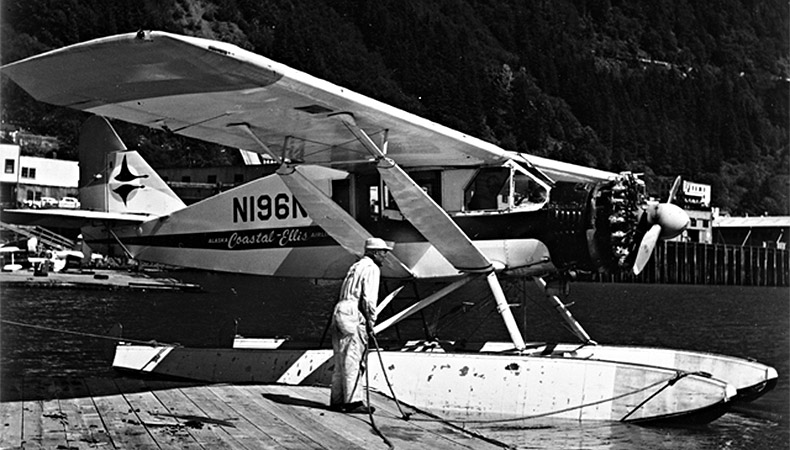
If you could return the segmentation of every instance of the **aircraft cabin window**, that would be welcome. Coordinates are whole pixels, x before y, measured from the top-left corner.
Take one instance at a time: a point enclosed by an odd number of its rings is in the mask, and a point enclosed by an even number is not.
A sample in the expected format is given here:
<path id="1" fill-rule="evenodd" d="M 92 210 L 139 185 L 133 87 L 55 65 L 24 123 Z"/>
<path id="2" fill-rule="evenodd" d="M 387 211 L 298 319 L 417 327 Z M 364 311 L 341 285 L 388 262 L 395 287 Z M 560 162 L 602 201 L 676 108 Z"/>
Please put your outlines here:
<path id="1" fill-rule="evenodd" d="M 512 209 L 539 209 L 548 201 L 548 188 L 528 173 L 517 167 L 504 166 L 502 167 L 481 169 L 464 191 L 465 211 L 500 211 Z"/>
<path id="2" fill-rule="evenodd" d="M 497 168 L 491 168 L 481 169 L 467 188 L 465 194 L 465 201 L 466 209 L 470 211 L 491 210 L 505 209 L 508 205 L 510 168 L 506 167 L 499 167 Z"/>
<path id="3" fill-rule="evenodd" d="M 547 199 L 547 189 L 541 185 L 525 173 L 515 172 L 513 177 L 514 185 L 513 206 L 516 207 L 532 205 L 542 205 Z"/>

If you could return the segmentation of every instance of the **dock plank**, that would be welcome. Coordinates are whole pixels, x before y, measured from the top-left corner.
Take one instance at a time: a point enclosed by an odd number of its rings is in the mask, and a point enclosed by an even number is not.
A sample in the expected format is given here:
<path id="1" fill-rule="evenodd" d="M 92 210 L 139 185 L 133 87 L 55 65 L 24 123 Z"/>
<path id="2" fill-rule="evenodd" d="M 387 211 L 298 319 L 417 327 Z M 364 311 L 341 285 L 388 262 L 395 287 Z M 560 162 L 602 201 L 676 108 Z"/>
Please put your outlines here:
<path id="1" fill-rule="evenodd" d="M 233 405 L 233 408 L 237 411 L 254 425 L 268 434 L 283 447 L 289 449 L 321 449 L 326 448 L 303 434 L 298 426 L 296 429 L 269 411 L 265 404 L 256 401 L 255 397 L 260 397 L 261 386 L 244 386 L 228 385 L 209 387 L 217 396 L 227 403 Z"/>
<path id="2" fill-rule="evenodd" d="M 114 447 L 119 448 L 156 448 L 156 442 L 143 425 L 126 400 L 121 394 L 114 382 L 110 379 L 91 378 L 85 381 L 105 429 Z"/>
<path id="3" fill-rule="evenodd" d="M 205 387 L 191 387 L 180 389 L 184 394 L 200 407 L 205 416 L 215 418 L 233 423 L 233 427 L 225 427 L 226 431 L 233 436 L 235 440 L 248 450 L 269 449 L 283 449 L 272 437 L 258 428 L 235 410 L 232 406 L 227 404 L 210 390 Z"/>
<path id="4" fill-rule="evenodd" d="M 42 410 L 43 402 L 40 400 L 23 401 L 22 432 L 22 444 L 26 447 L 34 448 L 41 446 L 42 424 Z"/>
<path id="5" fill-rule="evenodd" d="M 85 389 L 68 388 L 55 399 L 0 403 L 0 416 L 3 420 L 0 448 L 95 449 L 187 449 L 198 450 L 321 449 L 387 449 L 387 442 L 373 430 L 368 415 L 333 412 L 327 408 L 328 388 L 309 386 L 217 384 L 202 386 L 180 384 L 162 385 L 131 379 L 85 379 Z M 406 411 L 413 414 L 410 420 L 403 420 L 392 401 L 379 393 L 371 392 L 371 401 L 377 410 L 373 420 L 383 434 L 397 449 L 487 449 L 502 448 L 496 441 L 469 434 L 447 423 L 406 406 Z M 87 390 L 89 397 L 74 395 Z"/>
<path id="6" fill-rule="evenodd" d="M 278 394 L 276 386 L 259 386 L 251 397 L 256 402 L 263 404 L 265 408 L 284 422 L 297 429 L 303 434 L 314 441 L 319 442 L 328 449 L 361 449 L 365 448 L 356 444 L 326 425 L 324 418 L 326 414 L 337 414 L 328 410 L 318 415 L 318 419 L 311 414 L 307 413 L 302 409 L 313 407 L 288 401 L 291 397 Z"/>
<path id="7" fill-rule="evenodd" d="M 346 439 L 352 441 L 355 445 L 371 449 L 384 449 L 389 448 L 382 439 L 372 428 L 367 414 L 348 414 L 312 408 L 307 408 L 306 412 L 316 419 L 324 422 L 327 428 L 336 430 Z M 272 387 L 280 394 L 304 401 L 308 401 L 327 406 L 329 398 L 328 389 L 305 386 L 291 386 L 279 385 Z"/>
<path id="8" fill-rule="evenodd" d="M 158 399 L 145 385 L 142 381 L 122 378 L 114 380 L 120 391 L 135 413 L 141 423 L 156 442 L 159 448 L 165 450 L 172 449 L 197 450 L 202 448 L 178 420 L 165 414 L 169 413 L 166 407 L 160 403 Z"/>
<path id="9" fill-rule="evenodd" d="M 507 446 L 503 443 L 499 444 L 492 440 L 483 437 L 478 433 L 465 430 L 444 421 L 421 412 L 416 409 L 402 403 L 400 405 L 403 412 L 416 419 L 409 421 L 413 426 L 425 433 L 429 433 L 438 437 L 439 441 L 435 445 L 443 447 L 476 449 L 487 448 L 499 448 Z M 390 397 L 380 393 L 371 393 L 371 404 L 377 408 L 377 414 L 387 417 L 394 417 L 402 420 L 402 415 L 394 401 Z M 382 432 L 387 433 L 386 426 L 381 426 Z"/>
<path id="10" fill-rule="evenodd" d="M 153 391 L 153 393 L 172 415 L 188 424 L 186 429 L 204 449 L 231 450 L 236 450 L 245 448 L 226 431 L 224 426 L 211 422 L 201 409 L 179 389 L 163 389 Z"/>
<path id="11" fill-rule="evenodd" d="M 66 415 L 69 426 L 67 433 L 67 440 L 70 447 L 85 448 L 112 448 L 112 442 L 107 433 L 92 399 L 83 395 L 87 390 L 81 380 L 75 381 L 76 385 L 68 384 L 65 396 L 69 397 L 60 400 L 61 409 Z"/>
<path id="12" fill-rule="evenodd" d="M 493 449 L 502 447 L 486 440 L 467 435 L 451 426 L 429 416 L 423 414 L 413 409 L 408 409 L 412 414 L 413 419 L 408 421 L 404 420 L 390 399 L 377 392 L 371 392 L 371 403 L 378 409 L 374 415 L 374 422 L 383 435 L 387 437 L 397 449 L 422 449 L 426 448 L 447 449 L 462 449 L 466 448 L 483 449 Z M 298 392 L 315 401 L 326 401 L 327 389 L 303 389 L 300 386 Z M 369 429 L 373 432 L 367 415 L 353 415 L 343 414 L 343 416 L 361 418 Z M 383 439 L 374 434 L 381 444 Z"/>
<path id="13" fill-rule="evenodd" d="M 16 402 L 8 402 L 0 403 L 0 448 L 9 448 L 19 445 L 22 439 L 22 428 L 23 402 L 18 401 Z"/>
<path id="14" fill-rule="evenodd" d="M 68 448 L 68 442 L 66 436 L 66 416 L 61 412 L 58 399 L 42 401 L 41 434 L 41 445 L 46 448 Z"/>

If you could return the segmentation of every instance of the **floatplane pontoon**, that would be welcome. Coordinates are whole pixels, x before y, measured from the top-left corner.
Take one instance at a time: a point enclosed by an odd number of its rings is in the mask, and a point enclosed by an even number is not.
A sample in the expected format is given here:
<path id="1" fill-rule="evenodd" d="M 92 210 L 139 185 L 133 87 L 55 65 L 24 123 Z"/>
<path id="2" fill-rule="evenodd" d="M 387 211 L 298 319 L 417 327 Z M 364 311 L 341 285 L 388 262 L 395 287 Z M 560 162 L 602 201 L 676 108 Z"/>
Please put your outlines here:
<path id="1" fill-rule="evenodd" d="M 373 350 L 368 361 L 370 387 L 409 405 L 455 421 L 489 421 L 526 422 L 549 419 L 596 420 L 651 424 L 699 424 L 715 420 L 737 403 L 751 401 L 771 390 L 777 382 L 777 373 L 773 368 L 750 360 L 709 353 L 657 348 L 601 345 L 587 339 L 585 343 L 526 343 L 519 351 L 511 341 L 461 345 L 448 341 L 410 341 L 400 347 Z M 169 345 L 120 343 L 117 347 L 112 367 L 141 374 L 215 382 L 255 383 L 277 383 L 293 385 L 329 385 L 332 372 L 332 349 L 317 349 L 283 339 L 258 339 L 236 336 L 232 348 L 191 348 Z M 384 321 L 378 332 L 395 321 Z"/>
<path id="2" fill-rule="evenodd" d="M 644 182 L 633 172 L 613 173 L 508 150 L 393 107 L 224 42 L 144 30 L 68 46 L 3 66 L 1 71 L 38 100 L 94 114 L 80 136 L 80 198 L 86 214 L 82 234 L 93 250 L 112 255 L 120 251 L 137 260 L 223 272 L 318 279 L 340 279 L 362 251 L 364 240 L 375 235 L 395 244 L 381 270 L 385 280 L 450 280 L 447 286 L 377 325 L 382 330 L 478 277 L 484 277 L 510 336 L 512 351 L 502 353 L 382 351 L 383 365 L 370 364 L 371 386 L 384 391 L 385 373 L 399 399 L 425 409 L 471 417 L 557 417 L 638 422 L 672 420 L 706 421 L 721 415 L 739 395 L 770 388 L 777 376 L 773 369 L 728 357 L 660 349 L 628 349 L 595 345 L 557 297 L 547 297 L 585 347 L 531 348 L 523 341 L 498 277 L 532 277 L 541 285 L 545 276 L 571 280 L 573 272 L 641 272 L 659 240 L 679 235 L 689 223 L 688 215 L 672 202 L 681 182 L 677 180 L 664 204 L 647 197 Z M 105 117 L 260 154 L 280 165 L 274 173 L 186 207 L 135 151 L 127 150 Z M 192 349 L 168 346 L 121 346 L 117 350 L 115 367 L 213 381 L 308 383 L 328 381 L 328 350 Z"/>

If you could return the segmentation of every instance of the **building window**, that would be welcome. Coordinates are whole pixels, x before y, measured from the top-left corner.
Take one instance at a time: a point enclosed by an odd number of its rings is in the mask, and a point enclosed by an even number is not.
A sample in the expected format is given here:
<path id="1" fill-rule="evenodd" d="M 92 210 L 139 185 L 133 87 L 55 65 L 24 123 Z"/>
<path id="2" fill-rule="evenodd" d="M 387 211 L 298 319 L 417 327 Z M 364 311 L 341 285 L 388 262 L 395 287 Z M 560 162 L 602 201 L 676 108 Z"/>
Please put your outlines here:
<path id="1" fill-rule="evenodd" d="M 180 181 L 187 183 L 191 182 L 191 176 L 185 175 L 187 176 L 182 176 L 182 180 Z"/>
<path id="2" fill-rule="evenodd" d="M 28 168 L 26 167 L 22 167 L 21 172 L 21 177 L 24 178 L 28 178 Z"/>
<path id="3" fill-rule="evenodd" d="M 36 168 L 30 168 L 29 171 L 29 178 L 34 179 L 36 178 Z"/>
<path id="4" fill-rule="evenodd" d="M 212 184 L 217 182 L 217 176 L 215 175 L 208 175 L 207 179 L 207 183 L 212 183 Z"/>
<path id="5" fill-rule="evenodd" d="M 13 174 L 15 169 L 15 160 L 11 159 L 6 159 L 5 162 L 5 173 L 8 174 Z"/>

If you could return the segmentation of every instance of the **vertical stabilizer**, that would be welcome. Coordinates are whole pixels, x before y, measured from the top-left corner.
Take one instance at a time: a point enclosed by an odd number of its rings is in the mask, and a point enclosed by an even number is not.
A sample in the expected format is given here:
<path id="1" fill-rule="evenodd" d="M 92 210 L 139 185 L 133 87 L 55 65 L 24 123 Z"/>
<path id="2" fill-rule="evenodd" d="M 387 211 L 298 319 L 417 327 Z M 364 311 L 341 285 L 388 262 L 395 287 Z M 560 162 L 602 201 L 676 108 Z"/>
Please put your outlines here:
<path id="1" fill-rule="evenodd" d="M 185 207 L 181 200 L 136 151 L 129 151 L 106 119 L 99 116 L 93 116 L 86 121 L 81 128 L 79 142 L 80 176 L 80 199 L 83 209 L 121 213 L 140 213 L 158 215 L 165 215 Z"/>

